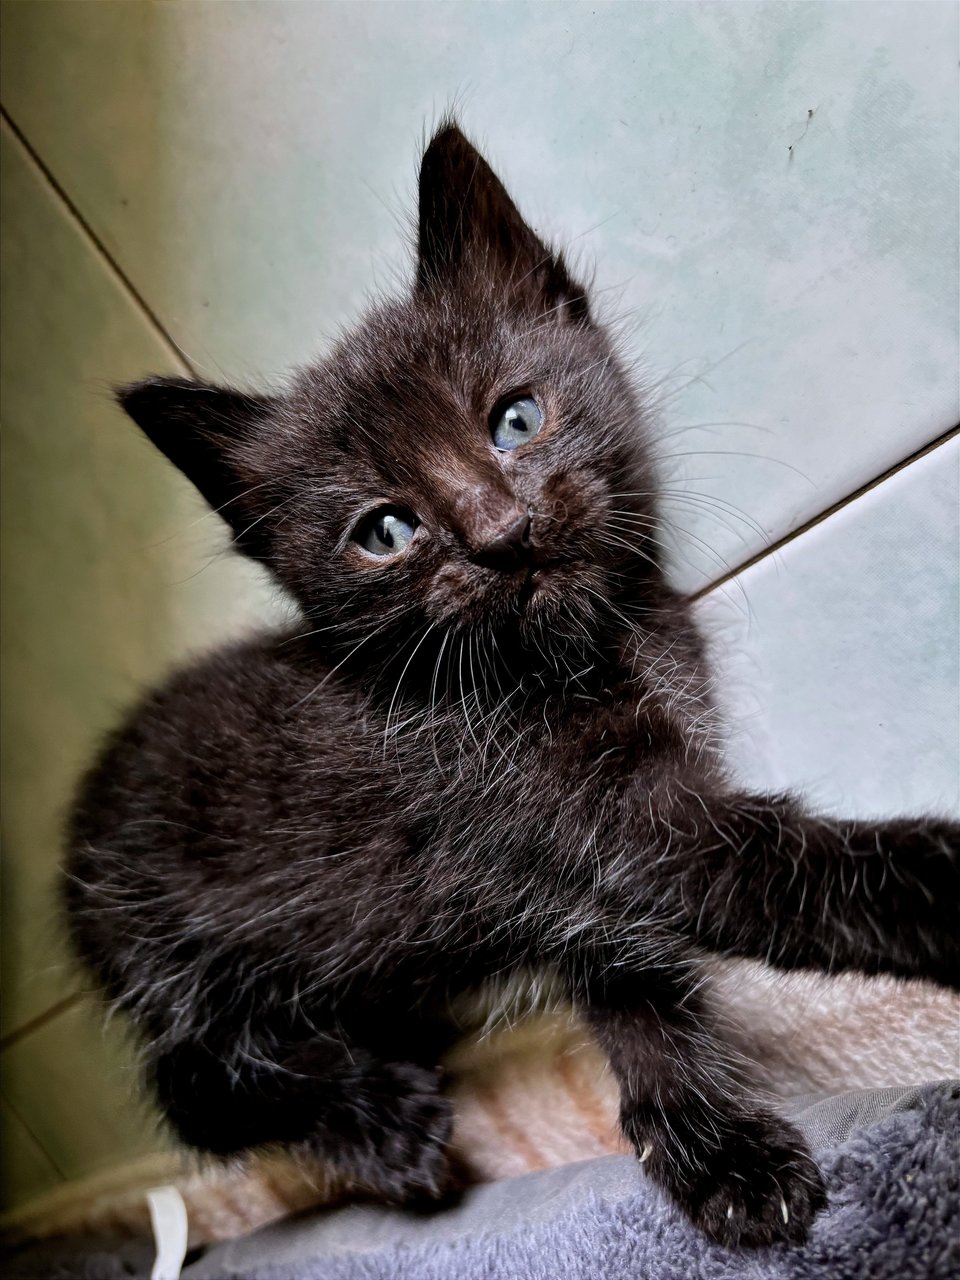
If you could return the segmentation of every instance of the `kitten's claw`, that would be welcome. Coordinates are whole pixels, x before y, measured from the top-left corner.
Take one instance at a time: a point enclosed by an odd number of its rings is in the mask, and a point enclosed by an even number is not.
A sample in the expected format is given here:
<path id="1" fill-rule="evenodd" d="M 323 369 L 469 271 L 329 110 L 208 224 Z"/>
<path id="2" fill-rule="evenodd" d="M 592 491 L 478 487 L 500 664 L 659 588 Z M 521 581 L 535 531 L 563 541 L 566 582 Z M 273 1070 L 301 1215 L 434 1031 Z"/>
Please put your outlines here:
<path id="1" fill-rule="evenodd" d="M 800 1134 L 782 1118 L 760 1110 L 744 1115 L 716 1119 L 723 1130 L 717 1141 L 705 1142 L 702 1129 L 692 1127 L 682 1112 L 672 1111 L 658 1127 L 648 1112 L 646 1120 L 653 1130 L 651 1139 L 641 1132 L 634 1143 L 649 1175 L 666 1190 L 702 1232 L 727 1247 L 755 1248 L 783 1242 L 802 1243 L 815 1215 L 826 1201 L 822 1178 Z"/>

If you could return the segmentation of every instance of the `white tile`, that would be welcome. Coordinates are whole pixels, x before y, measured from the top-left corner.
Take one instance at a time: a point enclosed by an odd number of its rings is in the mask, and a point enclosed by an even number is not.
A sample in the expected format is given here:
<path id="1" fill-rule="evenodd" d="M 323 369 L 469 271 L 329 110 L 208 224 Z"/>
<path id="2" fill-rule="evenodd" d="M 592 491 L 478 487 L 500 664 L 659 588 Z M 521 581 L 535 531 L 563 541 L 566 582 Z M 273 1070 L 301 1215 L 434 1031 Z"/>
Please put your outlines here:
<path id="1" fill-rule="evenodd" d="M 217 3 L 163 5 L 46 3 L 4 6 L 4 93 L 8 109 L 190 357 L 208 374 L 257 379 L 308 357 L 361 306 L 369 290 L 404 274 L 417 140 L 451 102 L 488 151 L 530 217 L 598 265 L 598 283 L 639 326 L 627 345 L 665 385 L 664 431 L 717 421 L 730 425 L 671 436 L 664 447 L 692 493 L 721 496 L 761 528 L 678 499 L 673 515 L 695 535 L 676 559 L 676 581 L 694 587 L 793 528 L 932 440 L 957 419 L 956 7 L 949 3 L 835 4 Z"/>
<path id="2" fill-rule="evenodd" d="M 960 438 L 955 437 L 745 572 L 726 587 L 708 593 L 698 608 L 704 629 L 714 642 L 718 663 L 717 685 L 734 733 L 730 750 L 741 774 L 759 788 L 800 788 L 823 807 L 852 814 L 893 815 L 902 812 L 960 813 L 960 586 L 958 582 L 958 539 L 960 535 Z"/>

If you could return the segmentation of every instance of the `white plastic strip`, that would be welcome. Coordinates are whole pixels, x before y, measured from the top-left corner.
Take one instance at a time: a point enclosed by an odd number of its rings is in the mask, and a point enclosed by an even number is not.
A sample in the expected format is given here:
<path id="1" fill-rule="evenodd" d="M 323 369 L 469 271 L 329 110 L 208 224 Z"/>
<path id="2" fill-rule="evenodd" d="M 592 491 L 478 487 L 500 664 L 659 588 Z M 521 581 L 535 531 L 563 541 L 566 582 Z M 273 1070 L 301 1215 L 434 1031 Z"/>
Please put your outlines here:
<path id="1" fill-rule="evenodd" d="M 151 1274 L 151 1280 L 180 1280 L 181 1273 L 188 1246 L 188 1218 L 186 1206 L 178 1190 L 172 1186 L 164 1186 L 147 1191 L 147 1198 L 156 1251 L 156 1255 Z"/>

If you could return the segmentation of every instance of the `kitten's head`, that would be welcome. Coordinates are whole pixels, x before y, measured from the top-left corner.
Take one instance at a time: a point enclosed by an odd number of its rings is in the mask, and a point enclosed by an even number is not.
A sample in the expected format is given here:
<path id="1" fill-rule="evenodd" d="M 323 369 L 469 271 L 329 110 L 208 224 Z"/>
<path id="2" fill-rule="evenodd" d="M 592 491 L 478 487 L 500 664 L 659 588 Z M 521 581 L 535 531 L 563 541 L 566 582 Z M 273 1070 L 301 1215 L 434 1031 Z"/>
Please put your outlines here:
<path id="1" fill-rule="evenodd" d="M 332 652 L 361 644 L 354 661 L 374 667 L 390 655 L 432 654 L 452 635 L 478 635 L 478 644 L 551 661 L 568 645 L 587 650 L 606 637 L 657 577 L 652 489 L 637 403 L 605 332 L 593 318 L 585 291 L 525 223 L 493 172 L 455 125 L 438 131 L 423 157 L 420 175 L 417 274 L 409 297 L 376 308 L 321 362 L 302 371 L 283 396 L 262 397 L 183 380 L 153 379 L 120 391 L 122 406 L 230 524 L 238 548 L 266 564 L 298 600 Z"/>

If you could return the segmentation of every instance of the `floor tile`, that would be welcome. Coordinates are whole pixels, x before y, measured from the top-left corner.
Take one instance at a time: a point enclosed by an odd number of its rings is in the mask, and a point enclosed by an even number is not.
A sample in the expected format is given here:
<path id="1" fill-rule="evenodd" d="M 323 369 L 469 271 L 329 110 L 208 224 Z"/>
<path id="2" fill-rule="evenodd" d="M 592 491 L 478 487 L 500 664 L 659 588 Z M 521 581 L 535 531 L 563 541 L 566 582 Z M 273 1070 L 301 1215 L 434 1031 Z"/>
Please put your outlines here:
<path id="1" fill-rule="evenodd" d="M 662 392 L 667 469 L 679 492 L 671 511 L 680 533 L 674 575 L 683 587 L 703 584 L 930 442 L 958 419 L 955 66 L 959 11 L 951 3 L 859 5 L 215 3 L 15 4 L 3 7 L 5 106 L 192 360 L 207 373 L 261 379 L 307 357 L 361 306 L 369 291 L 404 275 L 416 141 L 451 103 L 486 146 L 527 214 L 592 264 L 611 307 L 635 327 L 625 341 Z"/>
<path id="2" fill-rule="evenodd" d="M 866 816 L 926 811 L 960 815 L 960 588 L 957 559 L 960 530 L 960 438 L 955 437 L 871 491 L 702 600 L 698 611 L 705 630 L 713 639 L 718 661 L 717 687 L 732 727 L 731 752 L 741 774 L 759 788 L 799 788 L 824 808 Z"/>
<path id="3" fill-rule="evenodd" d="M 54 885 L 65 818 L 76 780 L 104 733 L 136 694 L 177 659 L 270 616 L 271 591 L 251 569 L 223 552 L 224 538 L 198 497 L 111 403 L 110 383 L 175 368 L 174 360 L 5 129 L 3 136 L 3 395 L 2 564 L 3 568 L 4 956 L 3 1034 L 41 1013 L 68 988 Z"/>

